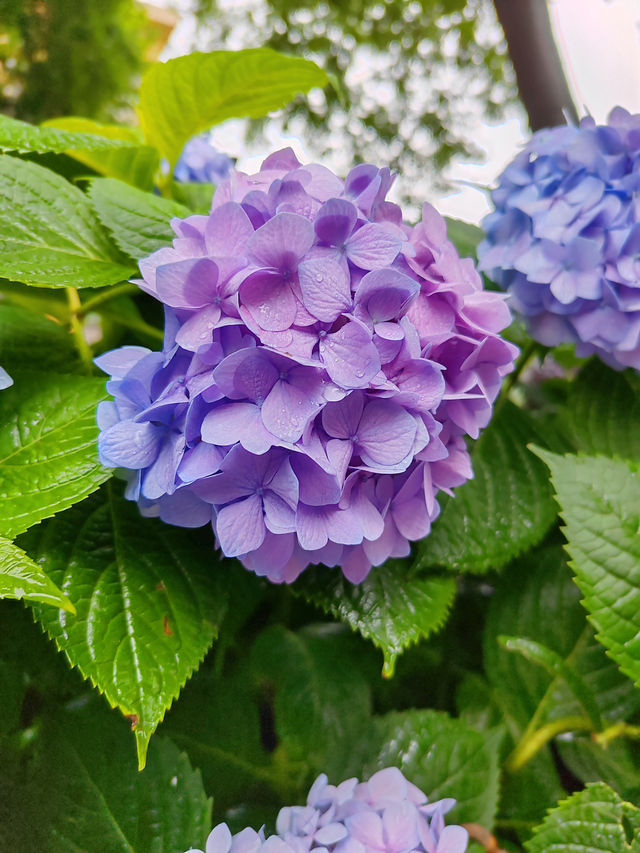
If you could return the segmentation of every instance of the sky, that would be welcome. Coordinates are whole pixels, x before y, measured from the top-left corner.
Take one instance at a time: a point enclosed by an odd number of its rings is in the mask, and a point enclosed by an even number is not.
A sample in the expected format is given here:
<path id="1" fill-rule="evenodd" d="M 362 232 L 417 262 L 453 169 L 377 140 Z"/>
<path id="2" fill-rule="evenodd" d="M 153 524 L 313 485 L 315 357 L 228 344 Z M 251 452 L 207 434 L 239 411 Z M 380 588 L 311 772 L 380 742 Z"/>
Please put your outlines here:
<path id="1" fill-rule="evenodd" d="M 611 108 L 619 104 L 632 112 L 640 112 L 640 0 L 549 0 L 550 16 L 562 62 L 580 115 L 590 113 L 598 122 L 604 122 Z M 526 117 L 522 108 L 514 107 L 501 123 L 480 123 L 472 129 L 474 142 L 484 151 L 484 162 L 454 160 L 447 170 L 446 176 L 454 189 L 428 197 L 443 214 L 476 223 L 491 209 L 487 189 L 527 140 Z M 193 44 L 194 24 L 185 16 L 174 32 L 163 59 L 183 53 Z M 239 121 L 231 121 L 215 129 L 212 139 L 215 146 L 234 156 L 238 156 Z M 262 143 L 270 151 L 290 144 L 302 160 L 309 160 L 302 140 L 283 135 L 275 124 L 266 127 L 267 138 Z M 257 170 L 263 156 L 248 149 L 238 160 L 238 168 L 249 172 Z M 166 2 L 184 12 L 189 6 L 189 0 Z"/>

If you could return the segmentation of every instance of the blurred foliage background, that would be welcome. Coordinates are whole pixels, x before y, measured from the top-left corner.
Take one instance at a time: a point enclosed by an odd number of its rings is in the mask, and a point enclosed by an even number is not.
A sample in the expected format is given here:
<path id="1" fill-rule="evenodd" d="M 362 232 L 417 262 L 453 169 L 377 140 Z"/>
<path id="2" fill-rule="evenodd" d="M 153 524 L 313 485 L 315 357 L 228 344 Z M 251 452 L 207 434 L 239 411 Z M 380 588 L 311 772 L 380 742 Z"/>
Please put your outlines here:
<path id="1" fill-rule="evenodd" d="M 192 16 L 191 43 L 181 44 L 177 51 L 231 49 L 268 45 L 285 53 L 307 56 L 335 75 L 338 85 L 296 101 L 280 119 L 285 131 L 307 141 L 310 155 L 344 162 L 345 168 L 362 159 L 387 164 L 400 172 L 398 195 L 409 203 L 424 195 L 424 179 L 432 186 L 442 183 L 442 169 L 457 155 L 482 159 L 472 137 L 480 121 L 501 117 L 516 98 L 515 78 L 491 0 L 336 0 L 191 0 L 192 6 L 183 3 L 180 14 Z M 0 0 L 0 111 L 33 122 L 61 115 L 82 115 L 100 120 L 131 121 L 133 92 L 145 63 L 158 57 L 179 17 L 170 7 L 143 5 L 131 0 Z M 250 124 L 249 139 L 264 133 L 264 121 Z"/>

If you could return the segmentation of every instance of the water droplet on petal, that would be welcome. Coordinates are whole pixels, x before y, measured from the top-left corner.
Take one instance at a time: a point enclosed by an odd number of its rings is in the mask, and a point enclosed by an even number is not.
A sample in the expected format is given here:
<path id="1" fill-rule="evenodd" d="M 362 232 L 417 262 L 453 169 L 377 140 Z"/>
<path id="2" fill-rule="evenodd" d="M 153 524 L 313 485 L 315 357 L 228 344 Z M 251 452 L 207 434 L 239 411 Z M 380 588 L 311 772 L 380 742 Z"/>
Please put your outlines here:
<path id="1" fill-rule="evenodd" d="M 316 276 L 316 280 L 318 283 L 322 283 L 323 281 L 323 275 L 319 273 Z"/>

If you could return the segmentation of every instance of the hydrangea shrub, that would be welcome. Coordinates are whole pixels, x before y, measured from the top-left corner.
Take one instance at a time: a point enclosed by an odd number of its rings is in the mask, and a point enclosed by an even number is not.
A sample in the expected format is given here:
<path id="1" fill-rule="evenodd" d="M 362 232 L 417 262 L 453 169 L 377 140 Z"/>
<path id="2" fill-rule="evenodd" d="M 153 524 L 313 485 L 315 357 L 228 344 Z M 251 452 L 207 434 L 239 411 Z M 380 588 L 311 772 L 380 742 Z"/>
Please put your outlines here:
<path id="1" fill-rule="evenodd" d="M 488 422 L 502 377 L 512 369 L 516 348 L 499 336 L 511 319 L 502 295 L 485 291 L 471 259 L 460 259 L 436 210 L 425 204 L 422 220 L 414 228 L 403 224 L 399 207 L 385 199 L 393 179 L 388 169 L 361 164 L 342 180 L 318 164 L 302 166 L 289 149 L 269 156 L 256 176 L 235 172 L 216 189 L 210 215 L 173 221 L 174 243 L 140 261 L 140 287 L 165 305 L 165 343 L 162 353 L 127 347 L 99 357 L 97 364 L 113 377 L 107 386 L 116 400 L 101 404 L 99 450 L 103 465 L 131 470 L 127 496 L 138 501 L 142 511 L 178 525 L 197 526 L 212 521 L 222 552 L 273 581 L 293 581 L 311 562 L 341 567 L 347 578 L 356 583 L 389 558 L 408 556 L 411 542 L 426 536 L 439 511 L 436 495 L 461 484 L 473 474 L 464 436 L 476 438 Z"/>
<path id="2" fill-rule="evenodd" d="M 500 177 L 492 198 L 496 210 L 483 221 L 487 237 L 478 249 L 481 267 L 510 294 L 510 306 L 525 318 L 533 336 L 548 347 L 571 341 L 580 357 L 595 353 L 612 367 L 640 369 L 640 210 L 637 197 L 640 190 L 640 117 L 618 107 L 611 111 L 606 125 L 599 125 L 589 116 L 576 125 L 538 131 Z"/>

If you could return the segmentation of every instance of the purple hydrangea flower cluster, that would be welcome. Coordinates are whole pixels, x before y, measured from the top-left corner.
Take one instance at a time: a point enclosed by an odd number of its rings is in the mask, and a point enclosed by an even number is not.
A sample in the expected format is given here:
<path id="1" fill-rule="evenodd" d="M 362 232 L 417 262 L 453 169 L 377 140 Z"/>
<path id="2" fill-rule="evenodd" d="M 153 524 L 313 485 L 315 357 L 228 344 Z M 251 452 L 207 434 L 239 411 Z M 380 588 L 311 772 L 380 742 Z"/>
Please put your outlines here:
<path id="1" fill-rule="evenodd" d="M 436 496 L 473 476 L 464 436 L 476 437 L 487 423 L 504 374 L 512 370 L 516 349 L 497 334 L 511 321 L 503 295 L 485 292 L 471 260 L 461 260 L 446 236 L 445 221 L 427 204 L 416 227 L 403 226 L 399 207 L 384 200 L 393 178 L 388 170 L 360 164 L 343 181 L 321 165 L 302 166 L 289 149 L 269 156 L 256 176 L 235 172 L 216 189 L 210 214 L 172 221 L 177 239 L 140 262 L 140 287 L 166 305 L 165 343 L 162 353 L 131 346 L 100 356 L 96 363 L 112 377 L 107 387 L 115 399 L 99 406 L 99 454 L 104 465 L 130 469 L 127 497 L 138 501 L 142 512 L 180 526 L 198 526 L 211 521 L 223 554 L 240 558 L 246 567 L 276 582 L 291 582 L 310 562 L 341 566 L 348 580 L 359 583 L 374 565 L 409 554 L 409 542 L 425 536 L 439 510 Z"/>
<path id="2" fill-rule="evenodd" d="M 640 115 L 631 115 L 619 106 L 610 113 L 607 126 L 598 126 L 591 117 L 581 120 L 579 127 L 569 126 L 539 131 L 503 173 L 492 195 L 496 210 L 483 221 L 487 239 L 479 246 L 480 267 L 511 294 L 510 306 L 526 318 L 533 336 L 548 347 L 564 342 L 575 342 L 578 356 L 596 354 L 615 368 L 631 366 L 640 371 Z"/>
<path id="3" fill-rule="evenodd" d="M 430 803 L 424 793 L 405 779 L 399 769 L 391 767 L 377 772 L 366 782 L 361 783 L 354 777 L 336 786 L 328 784 L 326 775 L 320 775 L 311 788 L 306 805 L 282 808 L 276 823 L 277 834 L 265 840 L 263 831 L 244 830 L 233 837 L 225 823 L 216 826 L 207 839 L 205 853 L 336 853 L 466 853 L 469 833 L 459 825 L 445 826 L 444 815 L 456 804 L 454 799 L 445 799 Z"/>
<path id="4" fill-rule="evenodd" d="M 206 133 L 192 138 L 186 144 L 174 169 L 173 177 L 177 182 L 210 183 L 217 185 L 227 178 L 233 166 L 233 162 L 230 157 L 216 149 L 210 142 Z"/>

